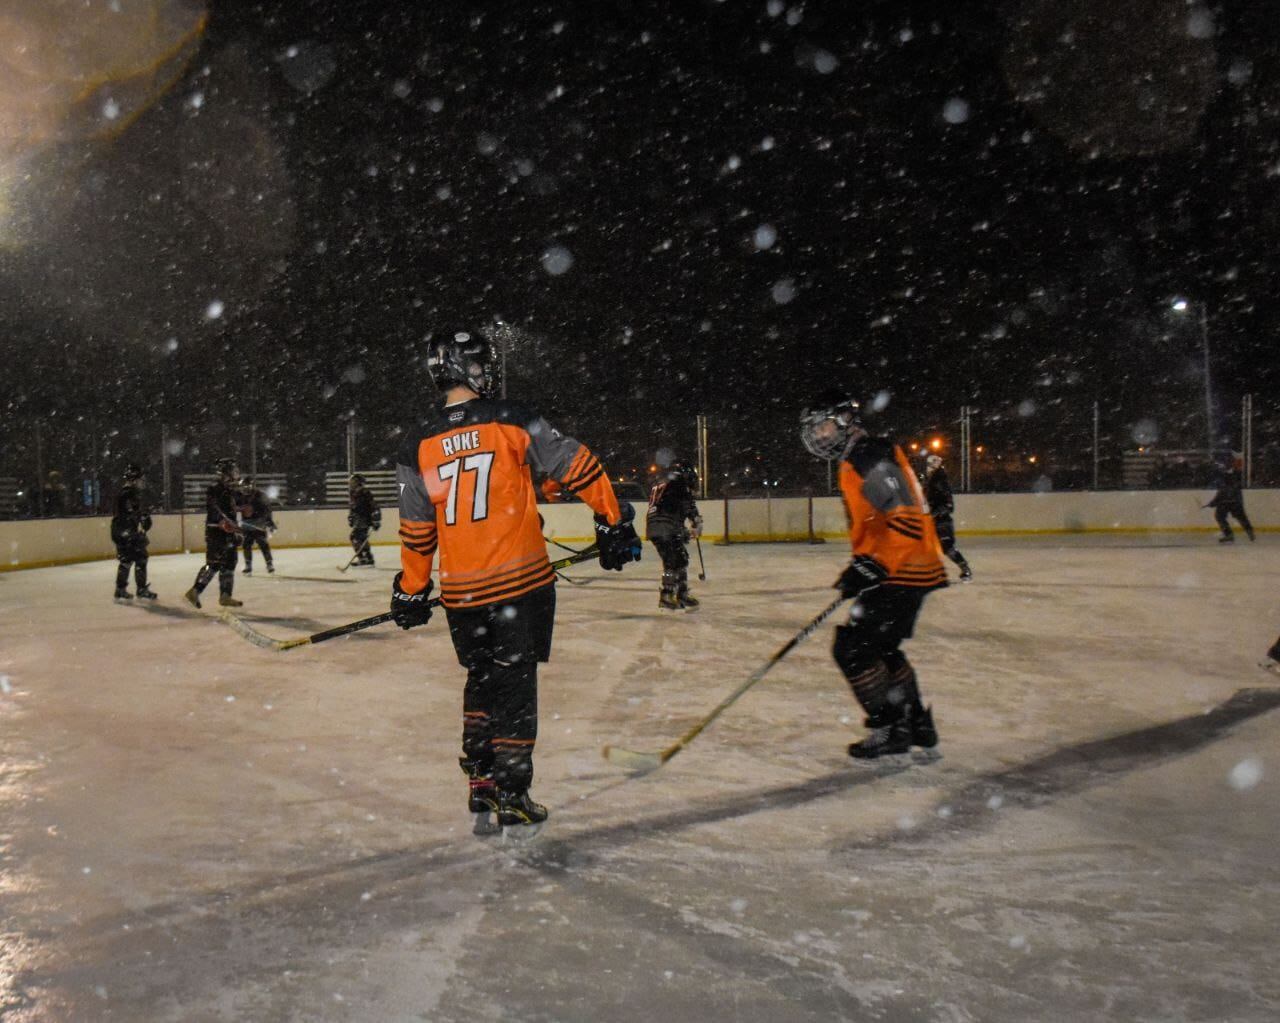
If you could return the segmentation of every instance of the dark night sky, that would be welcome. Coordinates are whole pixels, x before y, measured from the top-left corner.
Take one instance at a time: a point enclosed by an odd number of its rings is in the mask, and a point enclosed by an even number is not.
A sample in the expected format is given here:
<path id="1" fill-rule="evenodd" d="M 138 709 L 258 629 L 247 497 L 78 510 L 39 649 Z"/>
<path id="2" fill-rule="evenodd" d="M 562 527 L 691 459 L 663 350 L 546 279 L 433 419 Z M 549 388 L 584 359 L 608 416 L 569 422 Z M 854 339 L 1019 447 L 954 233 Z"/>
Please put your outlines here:
<path id="1" fill-rule="evenodd" d="M 1083 431 L 1096 398 L 1117 447 L 1134 421 L 1153 417 L 1170 445 L 1203 436 L 1198 325 L 1168 312 L 1172 294 L 1207 302 L 1223 429 L 1244 390 L 1273 396 L 1277 382 L 1274 252 L 1280 237 L 1280 40 L 1265 4 L 1192 7 L 1179 0 L 948 2 L 403 4 L 329 0 L 283 4 L 213 0 L 199 49 L 176 85 L 121 132 L 44 149 L 19 192 L 22 242 L 0 249 L 0 317 L 9 351 L 0 425 L 11 439 L 34 419 L 128 423 L 134 433 L 161 420 L 233 439 L 252 420 L 276 435 L 323 437 L 324 458 L 340 457 L 341 418 L 354 411 L 374 449 L 431 396 L 414 347 L 427 331 L 502 316 L 540 338 L 516 354 L 511 387 L 623 464 L 646 460 L 660 443 L 688 447 L 694 412 L 711 413 L 723 448 L 762 454 L 768 470 L 796 482 L 795 411 L 814 390 L 834 380 L 863 397 L 888 391 L 887 428 L 912 431 L 949 423 L 962 403 L 980 407 L 986 431 L 1039 442 Z"/>

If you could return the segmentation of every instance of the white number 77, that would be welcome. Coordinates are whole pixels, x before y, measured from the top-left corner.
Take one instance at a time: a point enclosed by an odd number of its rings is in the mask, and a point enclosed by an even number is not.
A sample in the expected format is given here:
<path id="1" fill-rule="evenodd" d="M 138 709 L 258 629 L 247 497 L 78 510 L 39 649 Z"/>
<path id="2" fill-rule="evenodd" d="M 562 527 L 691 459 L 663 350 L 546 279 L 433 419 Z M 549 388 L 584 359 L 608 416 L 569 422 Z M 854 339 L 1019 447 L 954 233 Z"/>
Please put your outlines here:
<path id="1" fill-rule="evenodd" d="M 459 472 L 464 470 L 477 473 L 471 516 L 471 521 L 480 521 L 487 518 L 487 512 L 490 471 L 494 456 L 493 452 L 481 452 L 468 455 L 461 459 L 455 459 L 438 467 L 438 474 L 441 480 L 449 480 L 450 486 L 446 503 L 446 525 L 456 524 L 457 504 L 457 487 Z"/>

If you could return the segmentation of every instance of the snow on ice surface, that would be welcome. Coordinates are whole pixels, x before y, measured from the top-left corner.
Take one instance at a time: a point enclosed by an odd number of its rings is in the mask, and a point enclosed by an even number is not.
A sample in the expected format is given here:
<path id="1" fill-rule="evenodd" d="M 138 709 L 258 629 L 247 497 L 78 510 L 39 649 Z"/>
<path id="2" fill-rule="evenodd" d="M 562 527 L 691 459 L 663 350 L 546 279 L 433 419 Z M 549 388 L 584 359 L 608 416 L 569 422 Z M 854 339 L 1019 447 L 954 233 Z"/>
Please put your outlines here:
<path id="1" fill-rule="evenodd" d="M 690 727 L 826 603 L 844 545 L 705 546 L 709 579 L 696 615 L 660 615 L 653 553 L 621 575 L 574 568 L 588 586 L 560 586 L 554 660 L 543 669 L 536 795 L 553 809 L 548 827 L 530 843 L 472 837 L 456 757 L 462 676 L 440 620 L 407 634 L 388 626 L 288 654 L 260 650 L 181 601 L 199 558 L 153 558 L 154 608 L 111 604 L 112 562 L 0 575 L 0 900 L 0 1011 L 7 1023 L 77 1019 L 497 1019 L 1274 1020 L 1280 1013 L 1277 763 L 1280 686 L 1255 664 L 1280 630 L 1280 544 L 1272 537 L 1221 549 L 1208 538 L 964 542 L 978 581 L 931 596 L 909 648 L 942 733 L 941 756 L 856 766 L 843 753 L 859 717 L 829 657 L 829 629 L 805 643 L 660 772 L 630 780 L 600 758 L 604 742 L 655 751 Z M 279 551 L 276 576 L 236 578 L 246 621 L 275 637 L 304 634 L 383 610 L 395 557 L 380 548 L 378 569 L 339 574 L 345 551 Z"/>

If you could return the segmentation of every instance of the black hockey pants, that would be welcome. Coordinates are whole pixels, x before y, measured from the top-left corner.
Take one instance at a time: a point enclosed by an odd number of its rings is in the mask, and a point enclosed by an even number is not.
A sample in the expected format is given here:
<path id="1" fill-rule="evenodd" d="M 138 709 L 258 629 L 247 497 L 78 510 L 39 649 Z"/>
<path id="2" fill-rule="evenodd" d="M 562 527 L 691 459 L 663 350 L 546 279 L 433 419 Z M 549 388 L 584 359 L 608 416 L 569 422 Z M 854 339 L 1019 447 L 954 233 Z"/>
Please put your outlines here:
<path id="1" fill-rule="evenodd" d="M 496 603 L 473 609 L 446 609 L 449 628 L 459 663 L 468 670 L 463 699 L 462 768 L 472 778 L 492 777 L 500 789 L 513 794 L 527 791 L 533 779 L 533 753 L 537 735 L 537 664 L 549 660 L 554 622 L 555 588 L 551 584 L 508 603 Z"/>
<path id="2" fill-rule="evenodd" d="M 148 542 L 146 533 L 136 532 L 114 538 L 117 552 L 118 566 L 116 580 L 116 589 L 122 589 L 127 586 L 130 567 L 133 567 L 136 585 L 139 590 L 147 586 Z"/>
<path id="3" fill-rule="evenodd" d="M 905 587 L 883 586 L 860 597 L 854 604 L 848 624 L 837 627 L 833 655 L 846 678 L 856 699 L 866 712 L 869 727 L 879 727 L 896 722 L 910 711 L 923 710 L 914 669 L 899 647 L 904 640 L 910 638 L 927 590 Z"/>
<path id="4" fill-rule="evenodd" d="M 220 527 L 206 528 L 205 532 L 206 544 L 206 563 L 199 569 L 193 588 L 201 594 L 216 573 L 219 580 L 219 591 L 221 595 L 230 596 L 233 590 L 235 569 L 237 562 L 237 540 L 235 534 L 225 532 Z"/>

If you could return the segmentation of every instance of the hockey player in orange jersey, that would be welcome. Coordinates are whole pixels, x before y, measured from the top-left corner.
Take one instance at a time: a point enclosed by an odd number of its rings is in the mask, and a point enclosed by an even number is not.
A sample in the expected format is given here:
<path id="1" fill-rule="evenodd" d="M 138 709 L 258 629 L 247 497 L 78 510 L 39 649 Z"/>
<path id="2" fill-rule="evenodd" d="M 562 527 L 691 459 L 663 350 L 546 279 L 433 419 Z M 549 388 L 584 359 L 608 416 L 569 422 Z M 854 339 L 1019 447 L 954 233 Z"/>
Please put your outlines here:
<path id="1" fill-rule="evenodd" d="M 432 341 L 427 366 L 443 398 L 406 437 L 397 460 L 402 571 L 395 576 L 391 605 L 397 624 L 406 629 L 428 622 L 433 560 L 438 552 L 441 597 L 458 661 L 468 670 L 463 702 L 462 768 L 469 780 L 469 808 L 476 816 L 476 832 L 489 830 L 491 813 L 500 827 L 536 825 L 547 818 L 547 810 L 529 797 L 537 726 L 537 663 L 549 660 L 555 607 L 555 580 L 541 532 L 530 468 L 550 476 L 593 509 L 601 566 L 612 570 L 640 557 L 641 545 L 631 523 L 635 512 L 628 503 L 620 507 L 604 469 L 587 447 L 562 434 L 525 405 L 496 397 L 497 370 L 491 345 L 479 331 L 465 331 Z"/>
<path id="2" fill-rule="evenodd" d="M 863 427 L 857 402 L 835 392 L 823 396 L 802 414 L 801 439 L 810 453 L 825 459 L 839 458 L 839 483 L 849 521 L 853 557 L 835 585 L 847 597 L 855 600 L 848 624 L 837 627 L 833 655 L 865 713 L 869 736 L 848 746 L 849 755 L 860 760 L 908 752 L 912 746 L 936 747 L 938 740 L 930 709 L 923 706 L 914 669 L 899 646 L 911 636 L 924 598 L 930 591 L 947 585 L 938 538 L 915 477 L 902 450 L 889 439 L 871 436 Z"/>

